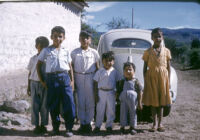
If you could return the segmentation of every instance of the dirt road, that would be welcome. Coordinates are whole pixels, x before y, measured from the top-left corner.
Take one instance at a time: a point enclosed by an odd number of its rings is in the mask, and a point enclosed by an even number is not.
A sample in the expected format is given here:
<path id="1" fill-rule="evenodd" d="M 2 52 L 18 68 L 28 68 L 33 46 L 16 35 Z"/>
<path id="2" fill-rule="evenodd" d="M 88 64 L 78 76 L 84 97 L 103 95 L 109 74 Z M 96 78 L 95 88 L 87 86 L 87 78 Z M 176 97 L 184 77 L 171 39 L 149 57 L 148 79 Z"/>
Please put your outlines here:
<path id="1" fill-rule="evenodd" d="M 200 140 L 200 70 L 181 71 L 177 69 L 176 71 L 178 76 L 178 94 L 176 102 L 173 105 L 171 113 L 168 117 L 164 118 L 163 123 L 167 131 L 163 132 L 157 132 L 153 133 L 148 131 L 151 125 L 152 124 L 140 124 L 137 126 L 145 132 L 139 133 L 133 136 L 129 134 L 123 135 L 119 134 L 119 125 L 115 123 L 113 135 L 106 135 L 104 131 L 99 135 L 95 135 L 93 134 L 84 136 L 80 135 L 76 132 L 78 125 L 74 125 L 75 135 L 67 139 L 79 140 L 77 139 L 87 140 L 96 139 L 94 140 L 107 139 L 113 140 L 124 139 L 128 140 L 131 139 L 159 139 L 157 140 L 164 139 L 172 139 L 177 140 L 175 139 L 196 140 Z M 62 125 L 62 130 L 61 136 L 36 136 L 32 134 L 31 129 L 33 128 L 20 128 L 6 129 L 0 128 L 0 140 L 30 140 L 35 139 L 39 140 L 46 139 L 44 140 L 56 139 L 63 140 L 67 138 L 64 135 L 64 129 Z M 49 125 L 47 130 L 51 130 L 51 126 Z"/>

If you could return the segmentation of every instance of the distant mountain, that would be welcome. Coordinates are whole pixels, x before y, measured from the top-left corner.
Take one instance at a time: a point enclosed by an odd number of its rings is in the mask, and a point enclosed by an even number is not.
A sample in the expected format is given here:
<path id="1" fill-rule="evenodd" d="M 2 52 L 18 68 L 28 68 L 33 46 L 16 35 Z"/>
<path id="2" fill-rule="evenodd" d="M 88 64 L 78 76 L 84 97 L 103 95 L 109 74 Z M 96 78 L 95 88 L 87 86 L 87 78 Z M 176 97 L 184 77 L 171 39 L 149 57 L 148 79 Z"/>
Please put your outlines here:
<path id="1" fill-rule="evenodd" d="M 196 38 L 200 39 L 200 29 L 184 28 L 179 29 L 175 29 L 161 28 L 162 32 L 163 30 L 164 37 L 165 37 L 176 40 L 178 44 L 179 43 L 183 43 L 190 44 L 194 38 Z"/>
<path id="2" fill-rule="evenodd" d="M 187 44 L 191 44 L 191 43 L 194 38 L 196 38 L 200 39 L 200 29 L 184 28 L 177 29 L 161 28 L 162 32 L 163 30 L 164 37 L 176 40 L 177 44 L 178 45 Z M 101 36 L 104 33 L 106 32 L 99 32 L 95 35 L 97 36 Z M 151 30 L 153 29 L 148 29 Z"/>

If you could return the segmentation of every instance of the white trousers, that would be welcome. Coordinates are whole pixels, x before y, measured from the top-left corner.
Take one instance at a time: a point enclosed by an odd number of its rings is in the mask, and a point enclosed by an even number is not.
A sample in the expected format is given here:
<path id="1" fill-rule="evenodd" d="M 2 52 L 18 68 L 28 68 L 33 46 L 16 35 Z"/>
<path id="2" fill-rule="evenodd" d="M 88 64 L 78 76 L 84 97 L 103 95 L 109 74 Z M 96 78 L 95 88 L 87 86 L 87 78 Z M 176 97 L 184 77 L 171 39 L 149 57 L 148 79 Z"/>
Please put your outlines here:
<path id="1" fill-rule="evenodd" d="M 99 102 L 97 103 L 96 114 L 96 121 L 95 125 L 100 128 L 104 119 L 104 116 L 106 110 L 106 128 L 108 127 L 112 127 L 113 121 L 114 123 L 115 115 L 115 92 L 113 91 L 105 91 L 99 90 L 98 94 L 99 98 Z"/>
<path id="2" fill-rule="evenodd" d="M 77 92 L 77 96 L 78 102 L 77 100 L 78 108 L 78 117 L 82 125 L 83 124 L 90 124 L 90 123 L 94 117 L 94 112 L 95 102 L 94 98 L 93 83 L 93 78 L 94 74 L 79 74 L 75 73 L 75 81 Z"/>
<path id="3" fill-rule="evenodd" d="M 120 109 L 120 125 L 123 127 L 127 125 L 127 116 L 129 112 L 130 118 L 129 116 L 130 120 L 130 126 L 135 128 L 137 125 L 137 116 L 136 112 L 137 98 L 137 94 L 136 92 L 132 90 L 127 90 L 129 91 L 123 91 L 120 96 L 120 102 L 121 100 Z"/>

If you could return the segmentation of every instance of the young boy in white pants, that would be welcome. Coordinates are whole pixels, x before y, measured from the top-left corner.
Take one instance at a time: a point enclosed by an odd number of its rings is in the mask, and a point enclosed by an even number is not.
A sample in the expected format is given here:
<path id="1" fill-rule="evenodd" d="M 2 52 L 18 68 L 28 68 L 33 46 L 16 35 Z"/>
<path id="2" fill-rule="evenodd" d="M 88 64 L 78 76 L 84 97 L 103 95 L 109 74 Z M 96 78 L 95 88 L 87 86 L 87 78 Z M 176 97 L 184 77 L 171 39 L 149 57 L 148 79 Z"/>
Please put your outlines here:
<path id="1" fill-rule="evenodd" d="M 112 125 L 114 121 L 115 117 L 115 96 L 116 82 L 120 80 L 119 75 L 119 73 L 113 68 L 114 60 L 114 53 L 111 51 L 108 52 L 103 54 L 102 57 L 103 68 L 99 69 L 96 73 L 93 79 L 94 79 L 95 83 L 95 89 L 99 88 L 98 89 L 98 94 L 96 94 L 97 105 L 96 110 L 96 120 L 94 132 L 97 133 L 100 131 L 100 128 L 104 119 L 104 115 L 106 111 L 106 119 L 107 117 L 106 124 L 106 129 L 108 133 L 111 133 L 112 131 Z"/>
<path id="2" fill-rule="evenodd" d="M 98 70 L 99 66 L 99 56 L 98 52 L 94 49 L 90 47 L 91 41 L 91 36 L 88 32 L 82 31 L 80 34 L 79 39 L 81 46 L 81 47 L 76 49 L 72 51 L 71 55 L 72 59 L 72 65 L 74 70 L 74 74 L 76 89 L 78 100 L 78 117 L 80 121 L 81 124 L 79 129 L 77 130 L 81 133 L 86 133 L 91 132 L 92 128 L 90 124 L 92 120 L 94 117 L 94 113 L 95 103 L 94 99 L 93 82 L 93 77 L 96 71 Z"/>

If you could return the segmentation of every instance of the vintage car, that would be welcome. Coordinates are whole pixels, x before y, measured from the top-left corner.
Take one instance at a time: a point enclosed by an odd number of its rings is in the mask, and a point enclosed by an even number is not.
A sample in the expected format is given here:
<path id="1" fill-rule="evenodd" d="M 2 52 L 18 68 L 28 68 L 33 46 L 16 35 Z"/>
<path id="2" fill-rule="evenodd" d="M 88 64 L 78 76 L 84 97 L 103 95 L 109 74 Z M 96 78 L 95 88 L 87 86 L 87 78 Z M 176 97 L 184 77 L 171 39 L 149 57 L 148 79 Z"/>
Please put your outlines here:
<path id="1" fill-rule="evenodd" d="M 142 58 L 144 51 L 152 46 L 153 42 L 151 39 L 151 32 L 150 30 L 132 29 L 115 29 L 107 32 L 102 35 L 101 35 L 97 49 L 100 55 L 105 52 L 109 51 L 113 51 L 115 54 L 115 62 L 114 66 L 120 73 L 122 77 L 123 75 L 123 63 L 127 62 L 128 61 L 132 61 L 136 66 L 136 71 L 135 75 L 139 80 L 142 84 L 144 87 L 143 72 L 143 66 L 144 62 L 143 62 Z M 173 102 L 175 102 L 177 94 L 177 75 L 174 68 L 172 66 L 171 68 L 171 73 L 170 82 L 171 86 L 170 91 L 171 97 Z"/>

